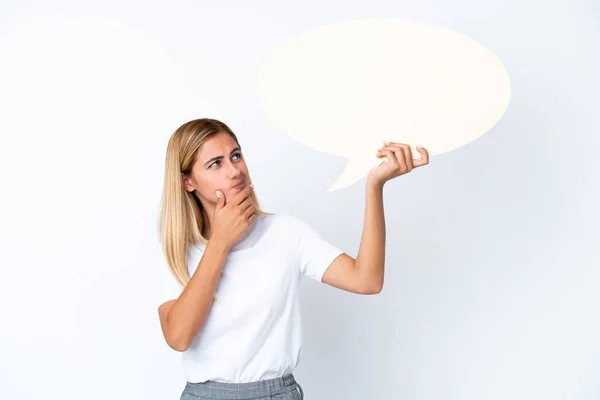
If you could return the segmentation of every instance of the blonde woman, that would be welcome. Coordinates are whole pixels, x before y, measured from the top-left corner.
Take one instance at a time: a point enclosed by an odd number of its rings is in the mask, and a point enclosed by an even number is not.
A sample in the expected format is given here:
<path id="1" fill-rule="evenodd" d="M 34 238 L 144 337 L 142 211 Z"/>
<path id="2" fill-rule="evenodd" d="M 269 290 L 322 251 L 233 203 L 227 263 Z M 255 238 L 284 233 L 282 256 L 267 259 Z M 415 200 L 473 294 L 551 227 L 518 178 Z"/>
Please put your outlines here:
<path id="1" fill-rule="evenodd" d="M 303 390 L 293 374 L 301 356 L 301 324 L 297 293 L 300 277 L 307 277 L 357 294 L 376 294 L 382 290 L 385 237 L 382 197 L 383 182 L 427 163 L 427 152 L 421 148 L 422 160 L 412 160 L 409 145 L 390 143 L 380 149 L 377 156 L 390 159 L 370 171 L 367 183 L 367 198 L 364 229 L 358 256 L 354 259 L 324 239 L 305 222 L 289 213 L 279 214 L 265 212 L 260 207 L 238 138 L 226 124 L 214 119 L 204 118 L 190 121 L 179 127 L 170 138 L 167 148 L 160 226 L 161 243 L 171 273 L 183 288 L 179 297 L 159 305 L 158 312 L 163 335 L 171 348 L 182 353 L 182 364 L 187 382 L 179 400 L 304 399 Z"/>

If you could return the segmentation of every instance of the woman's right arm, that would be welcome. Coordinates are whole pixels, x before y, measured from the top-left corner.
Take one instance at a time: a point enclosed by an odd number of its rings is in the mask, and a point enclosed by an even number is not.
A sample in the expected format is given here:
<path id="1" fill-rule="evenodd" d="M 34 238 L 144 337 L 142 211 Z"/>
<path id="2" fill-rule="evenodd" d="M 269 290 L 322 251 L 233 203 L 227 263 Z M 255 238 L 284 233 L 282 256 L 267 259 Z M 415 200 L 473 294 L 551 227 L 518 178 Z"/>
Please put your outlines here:
<path id="1" fill-rule="evenodd" d="M 209 241 L 196 270 L 178 298 L 163 303 L 158 309 L 162 331 L 168 345 L 175 350 L 182 352 L 188 348 L 208 317 L 214 298 L 215 291 L 230 248 L 222 243 Z"/>

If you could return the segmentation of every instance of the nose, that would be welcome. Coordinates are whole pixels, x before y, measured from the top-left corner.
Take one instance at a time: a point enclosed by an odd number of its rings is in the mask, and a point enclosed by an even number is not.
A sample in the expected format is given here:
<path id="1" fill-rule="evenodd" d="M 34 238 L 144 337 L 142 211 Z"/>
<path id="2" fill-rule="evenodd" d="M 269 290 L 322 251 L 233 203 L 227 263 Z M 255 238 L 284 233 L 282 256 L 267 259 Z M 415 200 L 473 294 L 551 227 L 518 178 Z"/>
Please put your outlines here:
<path id="1" fill-rule="evenodd" d="M 228 163 L 228 175 L 230 179 L 235 179 L 235 178 L 240 176 L 241 173 L 240 168 L 239 168 L 231 163 Z"/>

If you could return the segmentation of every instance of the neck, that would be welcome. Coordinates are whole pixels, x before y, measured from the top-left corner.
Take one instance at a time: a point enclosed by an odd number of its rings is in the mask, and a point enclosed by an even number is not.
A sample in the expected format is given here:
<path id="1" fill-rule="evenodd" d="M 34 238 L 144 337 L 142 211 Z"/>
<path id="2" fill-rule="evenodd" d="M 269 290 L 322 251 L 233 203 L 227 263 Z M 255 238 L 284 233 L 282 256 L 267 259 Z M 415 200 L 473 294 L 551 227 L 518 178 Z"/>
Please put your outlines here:
<path id="1" fill-rule="evenodd" d="M 202 207 L 203 222 L 202 235 L 203 236 L 208 240 L 209 240 L 212 233 L 212 222 L 210 218 L 209 217 L 209 213 Z"/>

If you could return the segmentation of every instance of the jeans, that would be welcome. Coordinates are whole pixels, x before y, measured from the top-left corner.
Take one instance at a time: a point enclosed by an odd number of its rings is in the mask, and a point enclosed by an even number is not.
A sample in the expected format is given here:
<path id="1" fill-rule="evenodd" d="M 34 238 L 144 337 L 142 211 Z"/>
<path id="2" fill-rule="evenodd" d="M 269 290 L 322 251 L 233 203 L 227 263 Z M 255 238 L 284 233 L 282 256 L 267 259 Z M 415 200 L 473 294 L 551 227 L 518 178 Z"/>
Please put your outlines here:
<path id="1" fill-rule="evenodd" d="M 304 398 L 302 387 L 296 381 L 292 372 L 281 377 L 261 381 L 240 383 L 230 383 L 210 381 L 195 383 L 187 382 L 182 394 L 180 400 L 275 400 L 303 400 Z"/>

